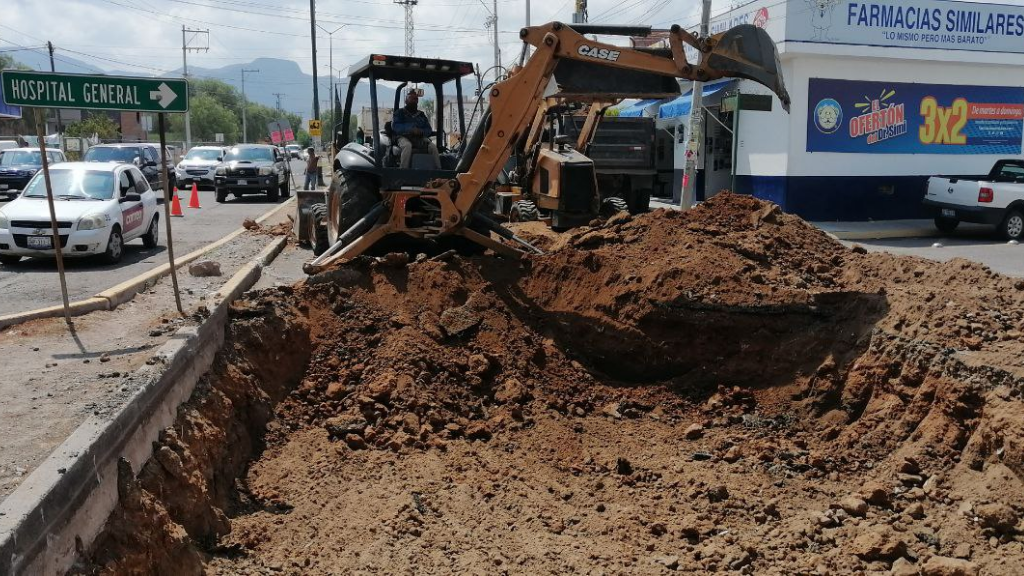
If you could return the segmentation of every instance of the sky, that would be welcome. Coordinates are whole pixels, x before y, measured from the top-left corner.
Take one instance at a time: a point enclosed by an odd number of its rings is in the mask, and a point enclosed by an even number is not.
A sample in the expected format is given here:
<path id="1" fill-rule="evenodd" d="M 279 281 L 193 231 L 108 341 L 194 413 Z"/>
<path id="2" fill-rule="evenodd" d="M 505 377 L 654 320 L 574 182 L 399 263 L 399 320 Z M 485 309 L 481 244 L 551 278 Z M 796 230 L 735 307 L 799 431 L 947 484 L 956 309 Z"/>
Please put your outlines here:
<path id="1" fill-rule="evenodd" d="M 62 53 L 103 70 L 155 75 L 181 67 L 182 26 L 209 30 L 209 51 L 189 53 L 189 64 L 209 68 L 249 62 L 262 56 L 294 60 L 307 74 L 312 71 L 308 0 L 3 0 L 0 4 L 0 51 L 16 56 L 19 47 L 42 48 L 48 39 L 54 43 L 58 58 Z M 333 31 L 334 72 L 343 74 L 349 64 L 373 51 L 400 54 L 404 52 L 404 8 L 391 0 L 316 0 L 318 31 L 318 75 L 328 74 L 330 35 Z M 492 32 L 487 25 L 495 0 L 420 0 L 414 10 L 416 55 L 428 57 L 443 57 L 473 61 L 485 69 L 493 64 Z M 590 22 L 613 23 L 648 23 L 662 28 L 674 23 L 690 25 L 699 20 L 699 0 L 589 0 Z M 508 64 L 521 50 L 517 32 L 525 22 L 526 0 L 497 0 L 499 36 L 503 61 Z M 536 24 L 554 20 L 570 21 L 576 0 L 531 0 L 531 21 Z M 714 6 L 729 8 L 730 0 L 716 0 Z M 272 83 L 274 79 L 262 77 L 254 81 Z"/>

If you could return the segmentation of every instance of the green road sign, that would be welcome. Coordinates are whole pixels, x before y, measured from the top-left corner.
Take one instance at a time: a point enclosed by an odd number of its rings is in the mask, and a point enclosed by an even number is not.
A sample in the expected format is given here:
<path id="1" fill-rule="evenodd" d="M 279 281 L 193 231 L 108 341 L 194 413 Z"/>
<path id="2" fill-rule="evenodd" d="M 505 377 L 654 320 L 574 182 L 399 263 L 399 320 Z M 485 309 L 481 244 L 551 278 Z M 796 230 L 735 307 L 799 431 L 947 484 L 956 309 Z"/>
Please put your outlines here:
<path id="1" fill-rule="evenodd" d="M 148 112 L 184 112 L 188 110 L 187 80 L 175 79 L 72 74 L 6 70 L 0 74 L 3 98 L 5 104 L 28 107 L 91 109 Z"/>

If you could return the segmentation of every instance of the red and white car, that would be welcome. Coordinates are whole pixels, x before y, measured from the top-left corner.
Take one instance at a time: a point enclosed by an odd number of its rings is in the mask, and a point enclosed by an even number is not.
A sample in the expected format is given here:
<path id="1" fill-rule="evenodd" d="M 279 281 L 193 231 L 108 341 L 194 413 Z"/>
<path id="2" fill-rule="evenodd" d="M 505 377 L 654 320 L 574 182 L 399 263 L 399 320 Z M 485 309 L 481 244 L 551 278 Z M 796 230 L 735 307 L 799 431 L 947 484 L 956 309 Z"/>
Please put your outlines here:
<path id="1" fill-rule="evenodd" d="M 66 257 L 99 255 L 106 263 L 118 263 L 124 255 L 124 243 L 140 238 L 147 248 L 157 247 L 159 239 L 159 216 L 156 193 L 136 166 L 118 163 L 73 162 L 60 164 L 49 168 L 62 254 Z M 44 177 L 41 171 L 32 178 L 19 197 L 0 209 L 0 264 L 13 265 L 23 257 L 50 257 L 55 255 Z"/>

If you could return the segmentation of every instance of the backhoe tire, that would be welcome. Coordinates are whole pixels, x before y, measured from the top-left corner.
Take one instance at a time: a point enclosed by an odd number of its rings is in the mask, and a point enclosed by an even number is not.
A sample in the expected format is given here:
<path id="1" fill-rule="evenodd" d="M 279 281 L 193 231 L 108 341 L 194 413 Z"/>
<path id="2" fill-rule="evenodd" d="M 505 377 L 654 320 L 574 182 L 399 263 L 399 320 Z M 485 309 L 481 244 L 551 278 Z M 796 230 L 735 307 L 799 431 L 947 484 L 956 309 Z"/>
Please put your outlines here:
<path id="1" fill-rule="evenodd" d="M 539 211 L 533 201 L 526 200 L 520 200 L 513 203 L 510 209 L 509 218 L 510 222 L 525 222 L 536 221 L 540 219 Z"/>
<path id="2" fill-rule="evenodd" d="M 308 235 L 314 256 L 319 256 L 328 250 L 331 244 L 328 239 L 328 228 L 326 222 L 328 210 L 326 204 L 320 203 L 313 205 L 310 209 Z"/>
<path id="3" fill-rule="evenodd" d="M 624 199 L 617 197 L 608 197 L 601 202 L 600 211 L 601 216 L 608 218 L 622 212 L 629 212 L 629 207 L 627 203 Z"/>
<path id="4" fill-rule="evenodd" d="M 327 207 L 328 211 L 328 239 L 330 246 L 337 242 L 338 238 L 369 213 L 372 208 L 381 201 L 379 187 L 369 175 L 344 170 L 340 170 L 336 172 L 327 195 L 328 199 Z"/>

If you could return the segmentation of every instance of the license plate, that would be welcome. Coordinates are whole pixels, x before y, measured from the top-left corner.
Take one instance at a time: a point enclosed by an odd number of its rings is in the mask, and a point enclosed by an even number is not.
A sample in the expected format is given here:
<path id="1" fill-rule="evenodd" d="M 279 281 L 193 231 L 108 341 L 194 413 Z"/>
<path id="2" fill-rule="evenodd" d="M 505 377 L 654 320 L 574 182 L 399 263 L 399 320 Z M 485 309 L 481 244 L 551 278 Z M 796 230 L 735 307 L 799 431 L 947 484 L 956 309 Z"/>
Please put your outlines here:
<path id="1" fill-rule="evenodd" d="M 956 211 L 952 209 L 943 209 L 941 210 L 942 216 L 946 217 L 955 218 L 956 216 Z"/>
<path id="2" fill-rule="evenodd" d="M 248 184 L 247 180 L 238 180 L 238 185 L 243 186 L 248 185 Z"/>
<path id="3" fill-rule="evenodd" d="M 29 248 L 42 249 L 50 249 L 52 246 L 52 238 L 48 236 L 37 236 L 33 237 L 27 237 L 27 244 Z"/>

